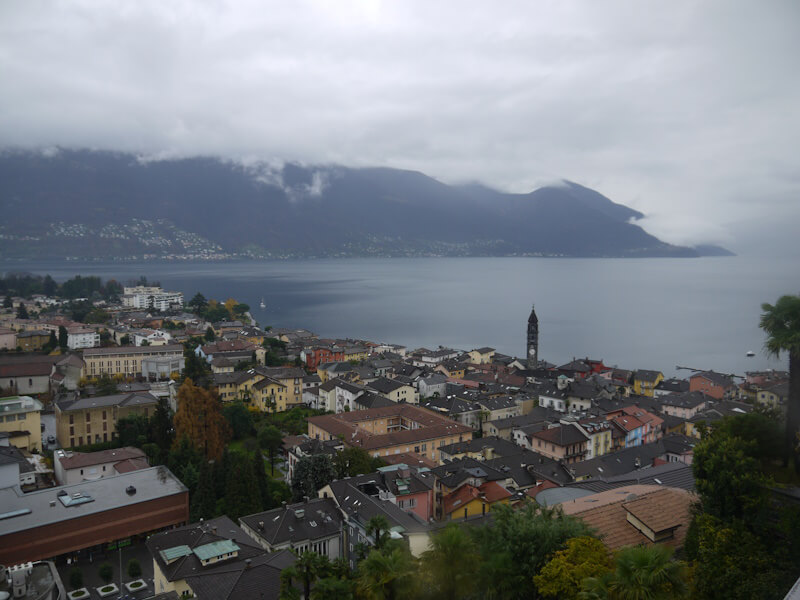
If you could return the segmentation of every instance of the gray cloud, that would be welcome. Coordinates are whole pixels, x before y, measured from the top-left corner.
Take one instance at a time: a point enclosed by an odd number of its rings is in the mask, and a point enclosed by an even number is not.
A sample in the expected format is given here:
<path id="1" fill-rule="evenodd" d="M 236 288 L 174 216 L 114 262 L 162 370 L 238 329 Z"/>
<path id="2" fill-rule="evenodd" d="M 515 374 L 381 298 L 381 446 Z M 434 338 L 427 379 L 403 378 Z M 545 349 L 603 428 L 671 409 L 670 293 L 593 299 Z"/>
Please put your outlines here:
<path id="1" fill-rule="evenodd" d="M 285 160 L 353 165 L 382 165 L 417 169 L 448 182 L 476 180 L 510 191 L 530 191 L 537 183 L 563 177 L 588 185 L 647 214 L 647 230 L 675 243 L 720 242 L 746 252 L 772 244 L 773 251 L 792 251 L 790 229 L 797 222 L 800 172 L 796 143 L 800 136 L 800 79 L 797 75 L 799 4 L 791 0 L 762 3 L 725 0 L 714 2 L 505 2 L 491 8 L 486 2 L 217 2 L 55 2 L 9 0 L 0 4 L 0 144 L 27 147 L 76 146 L 133 151 L 149 158 L 211 153 L 250 164 L 259 159 L 273 165 Z"/>

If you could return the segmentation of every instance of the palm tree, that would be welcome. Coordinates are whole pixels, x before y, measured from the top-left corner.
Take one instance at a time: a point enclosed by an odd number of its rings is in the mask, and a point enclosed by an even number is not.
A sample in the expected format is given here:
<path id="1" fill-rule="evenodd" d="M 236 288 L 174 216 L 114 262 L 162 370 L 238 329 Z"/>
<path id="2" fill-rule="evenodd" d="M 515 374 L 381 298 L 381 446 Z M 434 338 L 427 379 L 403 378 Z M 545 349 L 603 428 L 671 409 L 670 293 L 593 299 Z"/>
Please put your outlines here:
<path id="1" fill-rule="evenodd" d="M 313 552 L 307 552 L 298 553 L 294 551 L 296 558 L 293 568 L 295 569 L 297 578 L 302 581 L 304 593 L 303 597 L 309 600 L 312 584 L 321 576 L 327 575 L 330 565 L 328 558 Z"/>
<path id="2" fill-rule="evenodd" d="M 601 578 L 586 578 L 583 582 L 580 598 L 587 600 L 668 600 L 685 597 L 687 591 L 685 563 L 672 561 L 673 549 L 662 545 L 629 547 L 619 551 L 615 558 L 615 570 Z"/>
<path id="3" fill-rule="evenodd" d="M 795 472 L 800 474 L 800 455 L 798 448 L 800 425 L 800 296 L 785 295 L 780 298 L 774 306 L 767 303 L 762 304 L 763 312 L 760 319 L 760 326 L 768 335 L 765 345 L 766 351 L 777 358 L 783 350 L 788 352 L 790 378 L 785 439 L 786 447 L 785 462 L 788 462 L 789 456 L 793 457 Z"/>
<path id="4" fill-rule="evenodd" d="M 408 549 L 402 546 L 398 546 L 386 553 L 374 549 L 366 559 L 359 564 L 359 572 L 358 585 L 364 596 L 373 600 L 400 600 L 414 597 L 413 590 L 415 582 L 413 575 L 416 570 L 416 564 Z"/>
<path id="5" fill-rule="evenodd" d="M 431 538 L 429 549 L 422 556 L 421 565 L 428 586 L 432 590 L 436 590 L 435 597 L 447 600 L 456 600 L 471 596 L 476 586 L 476 574 L 480 560 L 476 544 L 470 535 L 455 523 L 451 523 Z"/>
<path id="6" fill-rule="evenodd" d="M 369 536 L 371 533 L 374 537 L 374 546 L 380 550 L 385 542 L 390 526 L 386 518 L 382 515 L 376 515 L 369 519 L 366 526 L 366 532 Z"/>

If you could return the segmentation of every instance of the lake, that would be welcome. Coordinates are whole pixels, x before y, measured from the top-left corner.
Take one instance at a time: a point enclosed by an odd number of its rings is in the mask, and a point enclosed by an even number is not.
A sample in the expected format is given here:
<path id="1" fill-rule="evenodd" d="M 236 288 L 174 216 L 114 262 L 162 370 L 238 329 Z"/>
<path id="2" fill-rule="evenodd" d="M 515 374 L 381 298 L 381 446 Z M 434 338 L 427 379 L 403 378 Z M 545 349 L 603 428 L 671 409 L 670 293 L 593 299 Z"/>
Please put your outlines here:
<path id="1" fill-rule="evenodd" d="M 768 359 L 762 351 L 764 336 L 758 326 L 761 302 L 774 303 L 780 295 L 800 292 L 800 266 L 796 260 L 738 257 L 690 259 L 431 258 L 268 261 L 111 263 L 107 262 L 0 262 L 0 269 L 50 274 L 60 282 L 76 274 L 100 276 L 126 282 L 143 275 L 168 289 L 182 291 L 188 301 L 198 290 L 208 298 L 235 298 L 250 305 L 253 316 L 262 325 L 307 328 L 325 337 L 352 337 L 433 348 L 441 344 L 465 350 L 488 345 L 503 353 L 524 356 L 526 323 L 533 302 L 540 320 L 540 357 L 558 364 L 580 357 L 602 358 L 606 364 L 631 369 L 657 369 L 669 374 L 689 375 L 689 371 L 676 371 L 676 365 L 736 373 L 767 368 L 787 368 L 787 360 Z M 258 308 L 263 296 L 267 308 Z M 757 357 L 744 356 L 751 349 Z"/>

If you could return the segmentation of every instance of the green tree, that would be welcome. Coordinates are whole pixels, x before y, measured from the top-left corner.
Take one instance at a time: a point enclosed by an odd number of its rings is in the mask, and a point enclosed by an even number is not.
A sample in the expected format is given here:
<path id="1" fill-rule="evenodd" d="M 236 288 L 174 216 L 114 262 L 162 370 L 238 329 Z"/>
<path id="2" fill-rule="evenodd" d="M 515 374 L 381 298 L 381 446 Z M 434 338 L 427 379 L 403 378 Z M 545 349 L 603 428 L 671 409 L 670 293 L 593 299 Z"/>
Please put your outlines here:
<path id="1" fill-rule="evenodd" d="M 67 329 L 63 326 L 59 326 L 58 331 L 58 344 L 60 348 L 65 349 L 68 347 L 68 334 Z"/>
<path id="2" fill-rule="evenodd" d="M 337 479 L 368 473 L 374 472 L 380 467 L 385 466 L 384 462 L 378 458 L 374 457 L 365 450 L 361 448 L 351 447 L 347 447 L 335 454 L 333 461 Z"/>
<path id="3" fill-rule="evenodd" d="M 768 335 L 765 345 L 767 352 L 778 358 L 781 352 L 787 352 L 789 356 L 789 368 L 790 376 L 785 437 L 785 455 L 787 463 L 790 456 L 793 461 L 796 474 L 800 474 L 800 296 L 785 295 L 778 299 L 774 306 L 767 303 L 762 304 L 763 312 L 760 319 L 760 326 Z"/>
<path id="4" fill-rule="evenodd" d="M 475 527 L 473 531 L 482 559 L 478 577 L 482 591 L 496 598 L 511 599 L 527 597 L 532 581 L 553 553 L 563 548 L 568 539 L 588 535 L 590 531 L 583 522 L 573 517 L 565 515 L 557 508 L 547 508 L 536 505 L 528 505 L 516 511 L 505 505 L 496 505 L 492 511 L 494 523 L 490 526 Z"/>
<path id="5" fill-rule="evenodd" d="M 786 556 L 777 557 L 758 536 L 750 532 L 742 522 L 727 524 L 709 515 L 699 515 L 692 524 L 697 530 L 698 541 L 690 556 L 694 560 L 693 583 L 693 597 L 699 599 L 723 599 L 728 600 L 771 599 L 778 600 L 783 598 L 798 575 L 797 561 L 790 561 Z"/>
<path id="6" fill-rule="evenodd" d="M 103 562 L 100 566 L 98 570 L 98 574 L 101 579 L 107 584 L 111 582 L 113 578 L 113 568 L 111 564 L 107 562 Z"/>
<path id="7" fill-rule="evenodd" d="M 424 582 L 429 592 L 435 599 L 452 600 L 472 597 L 477 584 L 474 574 L 477 570 L 480 559 L 475 542 L 464 529 L 455 523 L 449 523 L 446 527 L 431 537 L 429 548 L 421 557 L 420 564 Z"/>
<path id="8" fill-rule="evenodd" d="M 171 447 L 173 443 L 175 433 L 172 420 L 172 412 L 169 406 L 167 399 L 162 397 L 159 400 L 154 412 L 149 421 L 150 437 L 160 448 L 167 449 Z"/>
<path id="9" fill-rule="evenodd" d="M 282 433 L 278 428 L 269 424 L 267 424 L 258 431 L 258 441 L 260 448 L 268 453 L 271 472 L 274 477 L 274 458 L 282 445 Z"/>
<path id="10" fill-rule="evenodd" d="M 118 419 L 116 426 L 117 433 L 117 437 L 121 446 L 131 446 L 140 447 L 147 443 L 150 430 L 149 419 L 143 415 L 133 414 L 132 415 Z"/>
<path id="11" fill-rule="evenodd" d="M 119 342 L 121 346 L 128 346 L 132 344 L 132 339 L 130 335 L 129 334 L 125 334 L 120 338 L 120 342 Z"/>
<path id="12" fill-rule="evenodd" d="M 255 477 L 252 462 L 239 452 L 230 452 L 230 467 L 227 474 L 225 495 L 223 499 L 224 513 L 233 520 L 236 521 L 243 516 L 262 511 L 260 491 L 252 483 Z"/>
<path id="13" fill-rule="evenodd" d="M 303 590 L 303 598 L 310 598 L 312 586 L 320 576 L 326 575 L 330 567 L 329 559 L 314 552 L 306 552 L 299 553 L 294 552 L 296 557 L 293 567 L 297 573 L 297 578 L 302 582 Z"/>
<path id="14" fill-rule="evenodd" d="M 11 294 L 7 292 L 5 296 L 4 297 L 3 304 L 3 308 L 5 309 L 9 309 L 13 308 L 13 302 Z"/>
<path id="15" fill-rule="evenodd" d="M 305 456 L 301 458 L 295 466 L 291 487 L 294 500 L 299 501 L 305 496 L 312 497 L 316 497 L 318 490 L 326 485 L 335 478 L 335 474 L 332 463 L 328 455 L 320 454 L 319 455 Z"/>
<path id="16" fill-rule="evenodd" d="M 693 470 L 696 480 L 697 491 L 700 496 L 703 511 L 723 520 L 746 519 L 751 520 L 763 513 L 768 493 L 766 486 L 767 480 L 762 471 L 761 463 L 751 456 L 758 452 L 753 441 L 747 442 L 737 437 L 730 437 L 721 431 L 712 433 L 694 447 Z"/>
<path id="17" fill-rule="evenodd" d="M 215 340 L 216 336 L 216 335 L 213 328 L 209 326 L 206 331 L 205 336 L 205 341 L 209 342 L 213 342 Z"/>
<path id="18" fill-rule="evenodd" d="M 140 564 L 137 559 L 133 558 L 128 561 L 127 566 L 127 573 L 130 578 L 134 580 L 138 579 L 142 574 L 142 569 Z"/>
<path id="19" fill-rule="evenodd" d="M 212 467 L 208 461 L 202 461 L 200 471 L 198 483 L 194 496 L 191 499 L 190 514 L 190 520 L 195 523 L 201 519 L 209 519 L 216 516 L 216 505 L 217 497 L 214 482 L 214 475 Z"/>
<path id="20" fill-rule="evenodd" d="M 267 478 L 263 457 L 260 451 L 257 451 L 252 454 L 252 468 L 254 473 L 255 485 L 258 491 L 262 510 L 271 507 L 271 492 Z"/>
<path id="21" fill-rule="evenodd" d="M 55 332 L 51 330 L 50 332 L 49 339 L 47 345 L 48 352 L 49 351 L 51 351 L 58 347 L 58 340 L 56 335 Z"/>
<path id="22" fill-rule="evenodd" d="M 205 310 L 208 305 L 206 298 L 202 294 L 198 292 L 192 298 L 187 304 L 188 307 L 192 309 L 195 313 L 200 314 Z"/>
<path id="23" fill-rule="evenodd" d="M 351 580 L 334 577 L 325 577 L 318 580 L 312 591 L 310 596 L 311 600 L 353 600 L 354 596 L 353 592 L 354 584 Z"/>
<path id="24" fill-rule="evenodd" d="M 20 303 L 17 308 L 16 317 L 19 319 L 28 319 L 29 315 L 27 310 L 23 302 L 20 302 Z"/>
<path id="25" fill-rule="evenodd" d="M 366 598 L 371 598 L 377 600 L 399 600 L 416 598 L 416 589 L 417 579 L 413 576 L 417 568 L 416 562 L 406 547 L 402 546 L 395 546 L 391 551 L 383 552 L 374 549 L 359 565 L 358 588 Z"/>
<path id="26" fill-rule="evenodd" d="M 69 575 L 69 582 L 70 586 L 74 591 L 83 587 L 83 577 L 82 570 L 77 565 L 70 570 Z"/>
<path id="27" fill-rule="evenodd" d="M 585 598 L 607 598 L 611 600 L 672 600 L 685 597 L 688 591 L 686 564 L 672 560 L 673 549 L 659 544 L 651 546 L 640 546 L 625 548 L 617 553 L 614 560 L 614 571 L 603 576 L 586 578 L 583 583 L 583 591 L 578 597 Z"/>
<path id="28" fill-rule="evenodd" d="M 373 543 L 376 548 L 381 549 L 385 544 L 388 539 L 389 531 L 389 523 L 383 515 L 375 515 L 368 520 L 366 527 L 366 534 L 373 536 Z"/>
<path id="29" fill-rule="evenodd" d="M 577 600 L 584 579 L 590 577 L 598 578 L 609 572 L 611 567 L 611 562 L 607 549 L 600 540 L 587 536 L 581 536 L 567 540 L 565 549 L 556 552 L 533 579 L 540 594 L 544 597 L 557 598 L 561 600 Z"/>
<path id="30" fill-rule="evenodd" d="M 252 414 L 241 401 L 227 402 L 222 411 L 229 425 L 234 439 L 239 440 L 244 438 L 250 436 L 253 430 L 253 419 Z"/>
<path id="31" fill-rule="evenodd" d="M 42 288 L 42 292 L 47 296 L 51 297 L 57 294 L 58 289 L 58 285 L 49 274 L 44 277 Z"/>

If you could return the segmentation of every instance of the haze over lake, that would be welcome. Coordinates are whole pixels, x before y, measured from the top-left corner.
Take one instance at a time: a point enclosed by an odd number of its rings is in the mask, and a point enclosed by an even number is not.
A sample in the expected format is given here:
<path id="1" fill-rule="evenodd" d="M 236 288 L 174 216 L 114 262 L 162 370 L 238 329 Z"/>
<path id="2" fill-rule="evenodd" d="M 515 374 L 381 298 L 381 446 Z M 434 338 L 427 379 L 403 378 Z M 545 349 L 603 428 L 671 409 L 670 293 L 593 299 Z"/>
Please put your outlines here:
<path id="1" fill-rule="evenodd" d="M 540 357 L 559 364 L 576 357 L 602 358 L 606 364 L 632 369 L 656 369 L 688 377 L 689 371 L 675 371 L 676 365 L 738 373 L 765 368 L 787 368 L 786 360 L 767 359 L 762 350 L 764 337 L 758 326 L 760 304 L 800 290 L 800 264 L 790 259 L 730 257 L 688 259 L 610 259 L 444 258 L 154 263 L 1 262 L 0 269 L 53 275 L 59 282 L 76 274 L 115 278 L 124 283 L 143 275 L 171 290 L 183 291 L 187 301 L 198 291 L 208 298 L 235 298 L 250 305 L 252 314 L 261 325 L 307 328 L 325 337 L 355 337 L 416 347 L 445 345 L 463 349 L 490 346 L 505 354 L 525 356 L 525 326 L 532 302 L 540 319 Z M 756 358 L 746 358 L 747 350 L 756 351 Z M 258 308 L 262 296 L 267 306 Z"/>

